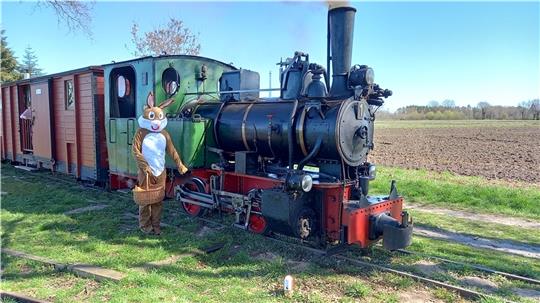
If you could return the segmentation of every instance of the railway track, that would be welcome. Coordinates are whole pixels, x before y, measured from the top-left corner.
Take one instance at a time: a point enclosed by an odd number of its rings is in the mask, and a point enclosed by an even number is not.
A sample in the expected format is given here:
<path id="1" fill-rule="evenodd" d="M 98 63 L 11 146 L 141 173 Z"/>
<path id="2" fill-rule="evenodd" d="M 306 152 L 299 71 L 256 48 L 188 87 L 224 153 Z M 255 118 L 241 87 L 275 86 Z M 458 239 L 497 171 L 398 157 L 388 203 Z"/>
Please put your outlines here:
<path id="1" fill-rule="evenodd" d="M 286 241 L 277 237 L 265 236 L 268 240 L 279 243 L 286 246 L 293 245 L 298 248 L 312 253 L 317 255 L 326 256 L 361 267 L 374 269 L 379 271 L 388 272 L 400 276 L 409 278 L 424 284 L 442 288 L 455 292 L 464 298 L 475 300 L 489 298 L 506 302 L 513 302 L 505 299 L 471 289 L 421 276 L 407 271 L 396 269 L 386 265 L 361 260 L 349 257 L 342 253 L 334 253 L 327 250 L 307 246 L 301 243 L 296 239 L 289 239 Z M 502 276 L 510 280 L 521 281 L 533 285 L 540 285 L 540 280 L 500 271 L 483 266 L 455 261 L 439 257 L 407 250 L 402 249 L 394 252 L 405 255 L 416 255 L 423 258 L 435 260 L 445 263 L 456 265 L 473 269 L 480 272 Z M 184 216 L 196 221 L 203 222 L 218 227 L 239 230 L 236 227 L 207 218 L 194 218 L 180 212 Z M 78 182 L 47 174 L 39 173 L 39 176 L 54 182 L 60 182 L 70 186 L 82 184 Z M 117 197 L 131 202 L 131 197 L 119 192 L 109 192 Z M 84 187 L 93 190 L 102 191 L 99 188 L 88 186 Z M 173 223 L 166 223 L 176 227 Z M 169 208 L 168 210 L 174 211 Z"/>
<path id="2" fill-rule="evenodd" d="M 474 300 L 479 300 L 489 298 L 499 301 L 508 302 L 515 302 L 506 299 L 500 298 L 471 289 L 459 286 L 428 278 L 409 272 L 392 268 L 387 266 L 352 258 L 340 253 L 329 256 L 332 258 L 350 263 L 360 267 L 374 269 L 379 271 L 391 273 L 402 277 L 406 277 L 418 282 L 437 287 L 443 288 L 458 293 L 461 297 Z M 289 245 L 292 244 L 301 249 L 307 250 L 313 253 L 321 255 L 328 255 L 328 251 L 304 246 L 305 245 L 291 243 L 267 236 L 267 239 Z"/>
<path id="3" fill-rule="evenodd" d="M 421 253 L 411 251 L 403 249 L 399 249 L 397 252 L 408 255 L 415 255 L 430 259 L 436 260 L 442 262 L 471 268 L 475 269 L 475 270 L 491 274 L 494 274 L 502 276 L 510 280 L 520 281 L 535 285 L 540 285 L 540 280 L 513 274 L 499 271 L 484 266 L 455 261 L 439 257 Z"/>
<path id="4" fill-rule="evenodd" d="M 281 244 L 285 246 L 293 245 L 300 249 L 307 251 L 311 253 L 323 256 L 328 256 L 335 259 L 347 262 L 360 267 L 374 269 L 380 271 L 391 273 L 396 275 L 413 279 L 415 281 L 436 287 L 447 289 L 457 293 L 464 298 L 473 300 L 477 300 L 489 298 L 500 301 L 507 302 L 514 302 L 506 299 L 500 298 L 471 289 L 428 278 L 409 272 L 392 268 L 391 267 L 374 263 L 351 258 L 341 253 L 331 254 L 326 250 L 314 248 L 297 243 L 294 243 L 298 241 L 286 241 L 270 236 L 263 236 L 267 239 Z M 211 220 L 204 218 L 191 218 L 199 221 L 209 223 L 224 228 L 237 229 L 237 228 Z M 509 276 L 519 277 L 519 280 L 523 281 L 523 279 L 534 281 L 536 283 L 540 283 L 540 281 L 507 273 L 503 273 Z M 501 272 L 484 268 L 485 270 L 489 270 L 493 273 L 502 273 Z M 414 252 L 407 252 L 410 254 L 414 254 Z M 448 260 L 447 261 L 454 263 L 454 261 Z M 470 267 L 472 266 L 462 263 L 465 265 Z"/>

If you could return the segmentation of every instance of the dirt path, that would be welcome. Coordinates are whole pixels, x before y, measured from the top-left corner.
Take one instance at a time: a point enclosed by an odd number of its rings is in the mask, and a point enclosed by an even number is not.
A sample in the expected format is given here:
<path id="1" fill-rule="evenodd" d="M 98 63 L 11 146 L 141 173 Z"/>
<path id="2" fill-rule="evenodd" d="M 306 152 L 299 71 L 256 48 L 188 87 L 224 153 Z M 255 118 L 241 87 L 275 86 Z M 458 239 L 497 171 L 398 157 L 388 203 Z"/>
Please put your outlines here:
<path id="1" fill-rule="evenodd" d="M 456 210 L 447 209 L 424 205 L 407 203 L 406 209 L 413 209 L 416 211 L 424 212 L 442 215 L 446 215 L 457 218 L 471 220 L 473 217 L 475 221 L 479 221 L 489 223 L 495 223 L 510 226 L 535 229 L 540 229 L 540 222 L 532 219 L 520 218 L 500 215 L 492 214 L 487 214 L 475 213 L 466 211 Z"/>
<path id="2" fill-rule="evenodd" d="M 516 242 L 504 241 L 500 241 L 464 235 L 457 233 L 440 230 L 430 229 L 424 227 L 414 226 L 414 234 L 431 238 L 456 242 L 470 246 L 498 251 L 506 253 L 514 254 L 537 259 L 540 259 L 540 246 L 532 245 L 520 244 Z"/>

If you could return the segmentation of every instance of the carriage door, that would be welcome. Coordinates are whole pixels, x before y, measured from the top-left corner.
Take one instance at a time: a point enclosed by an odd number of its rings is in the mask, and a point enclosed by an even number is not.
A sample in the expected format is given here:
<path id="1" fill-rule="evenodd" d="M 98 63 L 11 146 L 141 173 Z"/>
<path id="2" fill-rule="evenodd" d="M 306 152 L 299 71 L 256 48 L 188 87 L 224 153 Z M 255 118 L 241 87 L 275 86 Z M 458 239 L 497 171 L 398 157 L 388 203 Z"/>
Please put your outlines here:
<path id="1" fill-rule="evenodd" d="M 33 124 L 32 129 L 33 133 L 32 142 L 34 155 L 44 161 L 49 160 L 53 158 L 51 140 L 52 142 L 51 129 L 51 107 L 49 97 L 49 84 L 48 80 L 43 82 L 31 84 L 31 95 L 33 115 Z"/>
<path id="2" fill-rule="evenodd" d="M 108 133 L 109 165 L 111 171 L 119 175 L 130 175 L 131 149 L 133 137 L 137 125 L 136 116 L 136 95 L 135 70 L 130 66 L 126 66 L 113 69 L 110 74 L 109 85 L 109 119 L 107 129 Z"/>
<path id="3" fill-rule="evenodd" d="M 33 134 L 32 127 L 34 122 L 31 98 L 31 94 L 30 85 L 25 85 L 20 87 L 19 106 L 20 137 L 21 149 L 23 153 L 33 153 L 33 139 L 32 141 Z"/>

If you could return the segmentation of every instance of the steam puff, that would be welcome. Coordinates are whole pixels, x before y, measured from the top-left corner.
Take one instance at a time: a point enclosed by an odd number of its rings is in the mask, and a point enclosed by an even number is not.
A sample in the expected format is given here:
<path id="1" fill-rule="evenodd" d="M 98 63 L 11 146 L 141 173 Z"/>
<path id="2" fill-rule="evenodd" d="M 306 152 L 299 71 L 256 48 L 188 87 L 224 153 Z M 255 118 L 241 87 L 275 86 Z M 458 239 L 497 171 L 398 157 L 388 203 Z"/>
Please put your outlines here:
<path id="1" fill-rule="evenodd" d="M 346 7 L 350 6 L 350 2 L 348 1 L 341 1 L 335 0 L 337 1 L 326 0 L 328 1 L 325 1 L 328 6 L 328 8 L 329 10 L 334 8 L 341 7 Z"/>

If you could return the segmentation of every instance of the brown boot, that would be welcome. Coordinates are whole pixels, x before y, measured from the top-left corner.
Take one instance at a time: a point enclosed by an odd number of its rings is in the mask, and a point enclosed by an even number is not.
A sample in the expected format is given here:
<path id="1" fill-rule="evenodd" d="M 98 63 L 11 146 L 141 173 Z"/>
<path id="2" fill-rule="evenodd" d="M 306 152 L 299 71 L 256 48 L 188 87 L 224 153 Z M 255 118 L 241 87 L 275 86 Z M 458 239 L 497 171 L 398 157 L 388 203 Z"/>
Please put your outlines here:
<path id="1" fill-rule="evenodd" d="M 159 226 L 155 227 L 153 227 L 153 232 L 154 234 L 159 236 L 160 234 L 161 236 L 161 230 Z"/>
<path id="2" fill-rule="evenodd" d="M 151 211 L 150 206 L 146 205 L 144 206 L 139 206 L 139 227 L 141 231 L 145 234 L 149 234 L 152 232 L 151 217 Z"/>
<path id="3" fill-rule="evenodd" d="M 152 229 L 151 227 L 141 227 L 139 228 L 142 233 L 147 235 L 151 234 L 153 230 Z"/>

